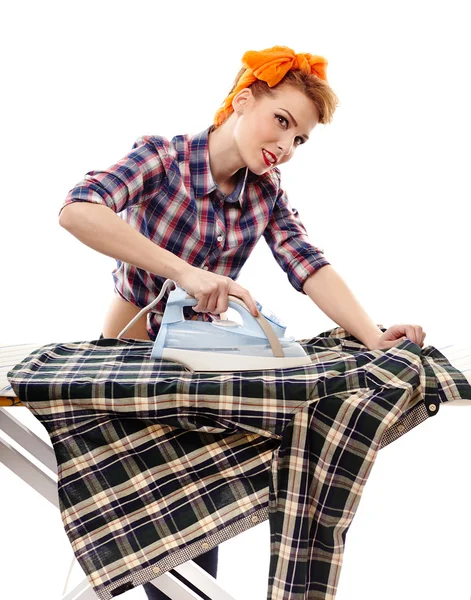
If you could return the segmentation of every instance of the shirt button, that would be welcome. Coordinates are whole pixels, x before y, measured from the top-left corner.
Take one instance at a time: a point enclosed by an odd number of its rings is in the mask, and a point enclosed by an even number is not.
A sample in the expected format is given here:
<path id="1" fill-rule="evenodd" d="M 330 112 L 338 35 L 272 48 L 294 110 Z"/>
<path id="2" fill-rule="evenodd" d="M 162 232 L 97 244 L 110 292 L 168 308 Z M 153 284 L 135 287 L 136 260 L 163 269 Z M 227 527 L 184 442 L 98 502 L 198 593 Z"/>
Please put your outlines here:
<path id="1" fill-rule="evenodd" d="M 217 237 L 217 239 L 220 243 L 223 239 L 223 235 L 222 237 L 221 235 Z"/>
<path id="2" fill-rule="evenodd" d="M 436 410 L 436 405 L 434 404 L 432 404 L 429 406 L 429 410 L 433 412 Z"/>
<path id="3" fill-rule="evenodd" d="M 405 427 L 403 424 L 399 424 L 397 427 L 397 430 L 400 434 L 400 432 L 404 431 Z"/>
<path id="4" fill-rule="evenodd" d="M 203 267 L 203 270 L 208 270 L 208 266 L 207 265 L 203 265 L 202 269 Z"/>
<path id="5" fill-rule="evenodd" d="M 156 574 L 160 573 L 160 571 L 161 571 L 159 567 L 154 567 L 153 566 L 152 571 Z"/>
<path id="6" fill-rule="evenodd" d="M 254 523 L 256 523 L 260 520 L 259 519 L 258 517 L 254 515 L 254 516 L 251 517 L 251 521 Z"/>
<path id="7" fill-rule="evenodd" d="M 205 550 L 209 548 L 209 544 L 205 542 L 206 543 L 202 543 L 201 546 L 201 548 Z"/>

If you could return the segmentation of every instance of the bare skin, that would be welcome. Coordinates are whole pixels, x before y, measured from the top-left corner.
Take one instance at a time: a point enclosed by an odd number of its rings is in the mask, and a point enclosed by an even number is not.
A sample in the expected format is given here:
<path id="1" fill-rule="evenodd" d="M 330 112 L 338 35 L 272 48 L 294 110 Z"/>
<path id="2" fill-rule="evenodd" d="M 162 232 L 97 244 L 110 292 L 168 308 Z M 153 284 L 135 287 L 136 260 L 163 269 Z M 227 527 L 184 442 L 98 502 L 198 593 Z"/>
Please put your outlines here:
<path id="1" fill-rule="evenodd" d="M 119 334 L 134 317 L 139 313 L 141 309 L 115 294 L 105 318 L 102 334 L 107 338 L 116 338 Z M 145 340 L 151 340 L 146 329 L 146 313 L 122 336 L 125 338 L 129 338 Z"/>

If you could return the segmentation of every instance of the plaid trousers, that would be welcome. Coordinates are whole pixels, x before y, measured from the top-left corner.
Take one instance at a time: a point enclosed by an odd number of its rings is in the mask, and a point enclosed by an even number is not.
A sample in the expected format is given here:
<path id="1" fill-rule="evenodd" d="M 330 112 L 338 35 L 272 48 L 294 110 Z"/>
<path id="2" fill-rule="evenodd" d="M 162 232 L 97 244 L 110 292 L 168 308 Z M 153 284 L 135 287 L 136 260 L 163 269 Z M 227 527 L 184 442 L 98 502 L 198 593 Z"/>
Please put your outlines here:
<path id="1" fill-rule="evenodd" d="M 335 600 L 347 534 L 378 451 L 429 417 L 437 414 L 441 403 L 459 398 L 471 401 L 471 388 L 465 377 L 434 346 L 421 347 L 407 339 L 388 350 L 370 350 L 340 327 L 300 342 L 313 361 L 310 366 L 264 371 L 192 374 L 173 362 L 150 360 L 152 342 L 110 339 L 47 345 L 32 353 L 7 374 L 16 395 L 42 423 L 50 435 L 58 465 L 58 492 L 63 523 L 76 557 L 99 598 L 106 600 L 144 583 L 268 518 L 270 529 L 270 558 L 267 600 Z"/>

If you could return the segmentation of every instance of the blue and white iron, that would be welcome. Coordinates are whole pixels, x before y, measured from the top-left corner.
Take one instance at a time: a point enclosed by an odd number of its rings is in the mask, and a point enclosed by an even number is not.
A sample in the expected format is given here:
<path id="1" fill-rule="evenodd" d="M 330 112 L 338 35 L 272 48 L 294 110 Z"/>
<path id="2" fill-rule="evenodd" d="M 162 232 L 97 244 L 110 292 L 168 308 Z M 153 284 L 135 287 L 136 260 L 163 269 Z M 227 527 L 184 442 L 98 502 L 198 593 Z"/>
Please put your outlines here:
<path id="1" fill-rule="evenodd" d="M 213 371 L 242 371 L 275 369 L 302 366 L 311 364 L 311 359 L 293 337 L 284 337 L 286 328 L 274 314 L 264 310 L 258 302 L 259 317 L 254 317 L 244 302 L 239 298 L 229 295 L 229 306 L 237 311 L 242 317 L 243 324 L 228 320 L 215 320 L 211 322 L 185 320 L 183 312 L 184 307 L 197 305 L 197 300 L 175 284 L 176 288 L 170 292 L 159 331 L 151 353 L 152 358 L 178 362 L 194 372 Z"/>

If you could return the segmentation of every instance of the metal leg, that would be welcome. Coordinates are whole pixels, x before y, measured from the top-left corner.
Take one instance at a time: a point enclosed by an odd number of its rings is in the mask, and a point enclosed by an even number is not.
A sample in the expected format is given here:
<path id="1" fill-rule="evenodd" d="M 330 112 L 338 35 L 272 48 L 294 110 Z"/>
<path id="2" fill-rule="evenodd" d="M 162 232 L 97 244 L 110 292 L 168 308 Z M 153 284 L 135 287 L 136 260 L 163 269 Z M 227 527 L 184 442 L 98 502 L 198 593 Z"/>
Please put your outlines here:
<path id="1" fill-rule="evenodd" d="M 234 600 L 233 596 L 232 596 L 218 585 L 217 580 L 209 574 L 192 560 L 174 567 L 174 570 L 209 597 L 215 600 Z"/>
<path id="2" fill-rule="evenodd" d="M 150 582 L 158 589 L 165 593 L 171 600 L 201 600 L 201 596 L 194 592 L 172 574 L 168 573 Z M 74 589 L 70 591 L 67 595 L 63 596 L 61 600 L 95 600 L 98 598 L 91 588 L 86 578 L 78 584 Z"/>
<path id="3" fill-rule="evenodd" d="M 62 600 L 97 600 L 98 597 L 92 589 L 87 579 L 84 579 L 72 590 L 62 597 Z"/>
<path id="4" fill-rule="evenodd" d="M 10 408 L 0 407 L 0 430 L 4 430 L 3 431 L 54 473 L 57 475 L 57 465 L 55 455 L 51 445 L 45 442 L 15 417 L 12 413 L 16 408 L 14 407 Z"/>
<path id="5" fill-rule="evenodd" d="M 47 500 L 59 508 L 57 488 L 57 480 L 43 471 L 31 461 L 15 449 L 5 440 L 0 436 L 0 459 L 3 464 L 26 483 L 37 491 Z"/>
<path id="6" fill-rule="evenodd" d="M 4 465 L 47 500 L 59 509 L 59 502 L 57 490 L 57 465 L 53 448 L 44 441 L 11 414 L 16 408 L 6 408 L 0 407 L 0 460 Z M 189 561 L 174 568 L 179 574 L 213 600 L 234 600 L 234 598 L 220 587 L 214 578 L 193 561 Z M 173 600 L 200 600 L 201 596 L 192 590 L 172 574 L 168 572 L 151 581 L 154 586 L 166 594 Z M 72 590 L 63 596 L 62 600 L 96 600 L 97 596 L 86 578 Z M 35 464 L 28 458 L 9 444 L 1 435 L 2 431 L 22 447 L 35 457 L 55 475 L 49 475 Z"/>
<path id="7" fill-rule="evenodd" d="M 173 574 L 169 572 L 155 579 L 150 582 L 158 589 L 164 593 L 173 600 L 201 600 L 202 596 L 193 591 L 187 586 L 173 575 Z M 225 600 L 226 597 L 221 595 L 213 595 L 214 600 Z M 232 596 L 227 596 L 230 600 L 234 600 Z M 208 577 L 212 577 L 204 571 L 203 572 Z M 219 590 L 225 593 L 220 587 Z"/>

